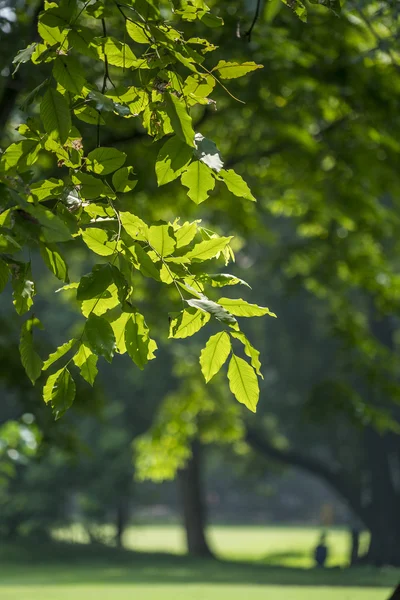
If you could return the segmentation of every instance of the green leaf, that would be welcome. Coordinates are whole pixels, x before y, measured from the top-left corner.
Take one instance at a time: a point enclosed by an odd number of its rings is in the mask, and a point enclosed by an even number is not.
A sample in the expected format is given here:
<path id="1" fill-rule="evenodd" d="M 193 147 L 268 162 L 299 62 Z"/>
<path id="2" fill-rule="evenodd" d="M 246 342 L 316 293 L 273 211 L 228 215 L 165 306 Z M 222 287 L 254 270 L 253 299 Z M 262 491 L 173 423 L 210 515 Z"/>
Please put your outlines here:
<path id="1" fill-rule="evenodd" d="M 183 93 L 185 97 L 189 96 L 191 94 L 197 98 L 207 98 L 213 90 L 215 86 L 216 82 L 215 78 L 213 76 L 206 74 L 196 74 L 198 73 L 190 75 L 185 81 L 185 84 L 183 89 Z"/>
<path id="2" fill-rule="evenodd" d="M 11 144 L 1 156 L 0 161 L 1 168 L 6 172 L 18 168 L 19 173 L 28 170 L 37 160 L 39 151 L 41 147 L 36 140 L 27 139 Z"/>
<path id="3" fill-rule="evenodd" d="M 143 315 L 137 312 L 131 314 L 125 328 L 125 343 L 128 354 L 135 364 L 142 370 L 149 360 L 155 358 L 154 352 L 157 348 L 156 343 L 149 336 L 149 331 L 145 323 Z"/>
<path id="4" fill-rule="evenodd" d="M 282 0 L 282 2 L 288 6 L 299 18 L 302 22 L 307 22 L 307 10 L 305 5 L 303 1 L 301 0 Z"/>
<path id="5" fill-rule="evenodd" d="M 241 176 L 236 173 L 232 170 L 225 170 L 223 169 L 219 171 L 219 178 L 224 181 L 229 191 L 230 191 L 236 196 L 245 198 L 252 201 L 256 201 L 249 188 L 246 182 L 242 178 Z"/>
<path id="6" fill-rule="evenodd" d="M 25 322 L 22 327 L 20 339 L 19 350 L 21 358 L 21 362 L 32 384 L 38 379 L 41 373 L 43 363 L 39 355 L 35 351 L 33 345 L 33 331 L 32 333 L 33 326 L 41 326 L 40 322 L 36 318 L 32 318 Z"/>
<path id="7" fill-rule="evenodd" d="M 78 301 L 88 300 L 100 296 L 108 288 L 113 281 L 113 274 L 109 264 L 98 264 L 93 267 L 92 272 L 82 277 L 79 284 L 76 297 Z"/>
<path id="8" fill-rule="evenodd" d="M 228 370 L 228 377 L 230 389 L 238 401 L 246 406 L 251 412 L 256 412 L 256 409 L 259 398 L 259 387 L 257 377 L 252 367 L 244 360 L 234 354 L 232 354 Z"/>
<path id="9" fill-rule="evenodd" d="M 105 230 L 91 227 L 81 232 L 82 238 L 86 245 L 94 252 L 99 255 L 104 256 L 110 256 L 116 252 L 117 245 L 117 241 L 109 241 L 107 233 Z"/>
<path id="10" fill-rule="evenodd" d="M 208 167 L 202 162 L 198 160 L 191 163 L 187 170 L 181 175 L 181 183 L 188 188 L 188 195 L 191 200 L 197 204 L 199 204 L 206 200 L 209 196 L 209 192 L 214 189 L 215 183 L 215 179 L 209 167 Z"/>
<path id="11" fill-rule="evenodd" d="M 114 173 L 112 177 L 112 182 L 116 192 L 125 193 L 132 191 L 137 185 L 137 180 L 131 179 L 130 180 L 130 176 L 133 172 L 133 167 L 130 166 L 121 168 Z"/>
<path id="12" fill-rule="evenodd" d="M 185 256 L 185 257 L 195 261 L 203 261 L 208 260 L 215 257 L 231 242 L 232 236 L 228 237 L 218 237 L 203 241 L 195 245 Z"/>
<path id="13" fill-rule="evenodd" d="M 340 0 L 310 0 L 311 3 L 315 4 L 319 4 L 324 6 L 328 8 L 338 16 L 340 15 L 341 11 L 341 7 Z"/>
<path id="14" fill-rule="evenodd" d="M 166 184 L 174 180 L 186 169 L 193 157 L 193 148 L 188 146 L 186 142 L 181 140 L 178 136 L 173 136 L 163 145 L 159 152 L 155 167 L 158 185 L 161 186 Z"/>
<path id="15" fill-rule="evenodd" d="M 98 37 L 93 39 L 91 46 L 95 49 L 99 59 L 105 61 L 107 58 L 108 64 L 128 69 L 135 66 L 139 62 L 128 45 L 112 37 L 100 38 Z"/>
<path id="16" fill-rule="evenodd" d="M 31 263 L 14 263 L 14 267 L 12 274 L 13 297 L 14 297 L 13 303 L 18 314 L 21 315 L 27 312 L 33 304 L 33 297 L 35 293 L 34 283 L 31 278 L 32 277 L 31 270 Z"/>
<path id="17" fill-rule="evenodd" d="M 195 154 L 197 158 L 209 167 L 218 173 L 223 167 L 223 162 L 219 151 L 217 147 L 213 141 L 206 138 L 200 133 L 196 133 L 195 138 Z"/>
<path id="18" fill-rule="evenodd" d="M 169 255 L 173 253 L 175 249 L 176 245 L 176 241 L 174 235 L 173 227 L 169 225 L 157 225 L 155 226 L 151 226 L 148 230 L 148 241 L 152 248 L 160 257 L 164 257 Z"/>
<path id="19" fill-rule="evenodd" d="M 56 245 L 52 244 L 46 244 L 40 243 L 40 252 L 44 262 L 49 269 L 56 277 L 62 281 L 67 282 L 69 281 L 68 272 L 68 267 L 66 262 Z"/>
<path id="20" fill-rule="evenodd" d="M 259 359 L 260 353 L 259 351 L 255 349 L 247 338 L 244 333 L 236 331 L 230 331 L 231 336 L 241 341 L 244 347 L 245 354 L 250 358 L 251 364 L 254 369 L 259 377 L 263 378 L 261 371 L 261 363 Z"/>
<path id="21" fill-rule="evenodd" d="M 72 239 L 72 237 L 69 229 L 62 219 L 47 208 L 41 205 L 34 206 L 27 203 L 24 209 L 35 219 L 39 222 L 42 227 L 43 236 L 48 243 L 68 241 Z"/>
<path id="22" fill-rule="evenodd" d="M 228 312 L 225 308 L 204 296 L 200 299 L 190 299 L 185 301 L 191 306 L 199 309 L 210 314 L 220 321 L 226 323 L 230 325 L 236 325 L 237 321 L 234 316 Z"/>
<path id="23" fill-rule="evenodd" d="M 95 380 L 98 373 L 97 364 L 98 357 L 92 351 L 85 343 L 81 343 L 81 344 L 76 354 L 74 355 L 73 360 L 74 364 L 80 369 L 80 374 L 89 384 L 93 386 Z"/>
<path id="24" fill-rule="evenodd" d="M 245 301 L 241 299 L 220 298 L 217 302 L 232 314 L 236 316 L 243 317 L 257 317 L 259 316 L 268 315 L 276 318 L 276 314 L 271 312 L 268 308 L 259 306 L 255 304 L 250 304 Z"/>
<path id="25" fill-rule="evenodd" d="M 105 121 L 98 110 L 91 106 L 87 105 L 74 109 L 74 115 L 80 120 L 86 123 L 96 125 L 104 125 Z"/>
<path id="26" fill-rule="evenodd" d="M 104 356 L 108 362 L 111 362 L 115 352 L 116 344 L 115 337 L 111 325 L 103 318 L 93 314 L 91 314 L 87 320 L 85 327 L 85 332 L 89 346 L 95 354 Z"/>
<path id="27" fill-rule="evenodd" d="M 187 246 L 194 238 L 197 232 L 197 223 L 195 222 L 190 223 L 186 222 L 181 226 L 175 229 L 174 233 L 176 240 L 176 249 L 178 249 Z"/>
<path id="28" fill-rule="evenodd" d="M 0 253 L 5 254 L 12 254 L 21 250 L 22 248 L 14 238 L 9 235 L 5 233 L 0 233 Z"/>
<path id="29" fill-rule="evenodd" d="M 226 361 L 231 351 L 231 343 L 229 335 L 227 332 L 223 331 L 216 334 L 210 337 L 200 355 L 200 363 L 202 372 L 207 383 L 211 380 L 214 375 L 218 372 Z"/>
<path id="30" fill-rule="evenodd" d="M 135 244 L 134 246 L 130 246 L 128 249 L 131 259 L 136 269 L 139 269 L 142 274 L 146 277 L 152 278 L 160 282 L 160 271 L 151 259 L 147 253 L 139 244 Z"/>
<path id="31" fill-rule="evenodd" d="M 114 112 L 120 116 L 125 117 L 130 116 L 131 113 L 129 108 L 120 104 L 115 102 L 103 94 L 95 90 L 96 91 L 92 91 L 88 94 L 89 99 L 93 100 L 95 104 L 95 108 L 99 111 Z"/>
<path id="32" fill-rule="evenodd" d="M 45 131 L 50 135 L 56 139 L 59 139 L 62 144 L 67 140 L 71 129 L 71 119 L 69 107 L 64 97 L 56 90 L 52 88 L 49 88 L 43 97 L 40 107 L 40 115 Z"/>
<path id="33" fill-rule="evenodd" d="M 75 383 L 66 367 L 64 367 L 48 378 L 43 390 L 43 397 L 45 402 L 51 404 L 54 414 L 56 419 L 60 418 L 73 403 L 75 397 L 76 391 Z"/>
<path id="34" fill-rule="evenodd" d="M 47 359 L 43 364 L 42 369 L 44 371 L 46 370 L 57 361 L 68 353 L 77 341 L 75 338 L 74 338 L 58 347 L 55 352 L 51 353 Z"/>
<path id="35" fill-rule="evenodd" d="M 224 60 L 220 60 L 216 66 L 211 71 L 218 71 L 219 75 L 222 79 L 229 79 L 241 77 L 248 73 L 258 69 L 263 68 L 263 65 L 260 65 L 253 62 L 235 63 L 237 62 L 228 62 Z"/>
<path id="36" fill-rule="evenodd" d="M 120 216 L 121 222 L 123 227 L 126 232 L 132 239 L 142 241 L 147 241 L 147 234 L 148 228 L 146 224 L 137 216 L 130 212 L 121 211 Z"/>
<path id="37" fill-rule="evenodd" d="M 110 323 L 114 333 L 116 341 L 116 348 L 119 354 L 123 354 L 126 352 L 125 335 L 125 328 L 128 321 L 130 319 L 131 313 L 127 312 L 122 312 L 119 316 L 110 321 Z"/>
<path id="38" fill-rule="evenodd" d="M 62 55 L 58 55 L 54 63 L 53 70 L 53 75 L 57 82 L 66 90 L 77 96 L 81 96 L 83 87 L 87 84 L 85 77 L 84 72 L 77 59 L 71 56 Z"/>
<path id="39" fill-rule="evenodd" d="M 210 319 L 210 314 L 200 310 L 198 310 L 194 307 L 185 309 L 175 318 L 171 319 L 170 324 L 169 338 L 180 339 L 190 337 L 200 330 Z"/>
<path id="40" fill-rule="evenodd" d="M 99 197 L 102 195 L 107 196 L 111 190 L 103 183 L 101 179 L 97 178 L 92 175 L 79 172 L 75 172 L 72 177 L 72 181 L 76 184 L 79 184 L 79 188 L 80 194 L 83 198 L 88 199 L 94 199 Z"/>
<path id="41" fill-rule="evenodd" d="M 12 61 L 12 63 L 16 65 L 16 66 L 12 74 L 13 76 L 17 72 L 21 64 L 24 63 L 29 62 L 34 51 L 37 45 L 36 43 L 32 43 L 25 48 L 19 51 L 18 51 L 16 55 Z"/>
<path id="42" fill-rule="evenodd" d="M 115 283 L 112 283 L 105 291 L 90 299 L 84 300 L 81 303 L 81 311 L 84 316 L 87 317 L 92 313 L 99 316 L 114 308 L 120 304 L 119 295 L 119 291 Z"/>
<path id="43" fill-rule="evenodd" d="M 201 22 L 205 24 L 207 27 L 214 28 L 222 26 L 224 23 L 223 19 L 211 13 L 207 12 L 201 17 Z"/>
<path id="44" fill-rule="evenodd" d="M 3 291 L 7 284 L 9 279 L 10 274 L 10 270 L 7 264 L 1 258 L 0 261 L 0 293 Z"/>
<path id="45" fill-rule="evenodd" d="M 64 18 L 60 15 L 59 10 L 47 10 L 39 15 L 38 31 L 43 40 L 51 46 L 62 42 L 65 36 L 64 29 L 66 27 L 67 23 Z"/>
<path id="46" fill-rule="evenodd" d="M 114 148 L 100 147 L 90 152 L 87 157 L 86 166 L 88 171 L 92 171 L 97 174 L 106 175 L 113 172 L 122 167 L 126 160 L 126 154 Z"/>
<path id="47" fill-rule="evenodd" d="M 143 44 L 151 45 L 153 43 L 150 34 L 147 30 L 146 26 L 142 23 L 137 23 L 127 20 L 126 23 L 126 27 L 128 34 L 136 43 Z"/>
<path id="48" fill-rule="evenodd" d="M 182 139 L 188 146 L 195 147 L 194 138 L 195 140 L 195 135 L 192 124 L 192 120 L 187 111 L 186 104 L 171 93 L 167 92 L 165 94 L 165 101 L 167 113 L 170 119 L 172 127 L 176 135 Z"/>
<path id="49" fill-rule="evenodd" d="M 58 197 L 61 195 L 64 189 L 64 182 L 59 179 L 52 178 L 31 184 L 30 189 L 31 194 L 35 201 L 39 202 L 41 201 Z"/>
<path id="50" fill-rule="evenodd" d="M 226 286 L 231 286 L 239 284 L 243 285 L 251 289 L 250 285 L 245 281 L 233 275 L 224 273 L 217 274 L 208 274 L 200 276 L 200 280 L 211 284 L 212 287 L 220 288 Z"/>

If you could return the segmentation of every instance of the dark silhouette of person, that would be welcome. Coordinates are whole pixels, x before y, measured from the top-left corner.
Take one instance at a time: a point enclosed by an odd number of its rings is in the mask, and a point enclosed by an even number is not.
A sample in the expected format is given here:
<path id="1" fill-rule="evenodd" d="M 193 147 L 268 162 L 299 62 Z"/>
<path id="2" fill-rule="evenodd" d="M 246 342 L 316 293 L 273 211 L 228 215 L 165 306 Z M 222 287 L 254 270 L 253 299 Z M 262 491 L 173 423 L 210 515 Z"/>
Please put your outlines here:
<path id="1" fill-rule="evenodd" d="M 322 533 L 318 544 L 315 549 L 314 556 L 317 567 L 322 568 L 324 567 L 328 556 L 328 549 L 326 543 L 326 533 Z"/>

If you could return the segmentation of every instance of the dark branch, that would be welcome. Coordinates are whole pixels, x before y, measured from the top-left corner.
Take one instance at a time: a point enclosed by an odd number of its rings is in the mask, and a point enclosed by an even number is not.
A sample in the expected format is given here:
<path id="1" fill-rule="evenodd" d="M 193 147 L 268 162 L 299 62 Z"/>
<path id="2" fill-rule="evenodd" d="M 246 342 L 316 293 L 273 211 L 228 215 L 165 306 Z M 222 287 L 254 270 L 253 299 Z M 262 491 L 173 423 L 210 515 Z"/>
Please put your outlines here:
<path id="1" fill-rule="evenodd" d="M 251 24 L 249 29 L 245 32 L 244 36 L 247 37 L 250 43 L 251 39 L 252 32 L 258 20 L 261 6 L 261 0 L 257 0 L 257 3 L 255 12 L 252 23 Z"/>
<path id="2" fill-rule="evenodd" d="M 361 504 L 360 498 L 356 488 L 354 487 L 342 471 L 336 470 L 318 459 L 303 454 L 295 450 L 280 449 L 272 444 L 256 430 L 248 428 L 246 434 L 246 441 L 253 449 L 268 458 L 304 470 L 313 475 L 322 479 L 341 495 L 355 513 L 366 523 L 369 521 L 369 510 Z"/>

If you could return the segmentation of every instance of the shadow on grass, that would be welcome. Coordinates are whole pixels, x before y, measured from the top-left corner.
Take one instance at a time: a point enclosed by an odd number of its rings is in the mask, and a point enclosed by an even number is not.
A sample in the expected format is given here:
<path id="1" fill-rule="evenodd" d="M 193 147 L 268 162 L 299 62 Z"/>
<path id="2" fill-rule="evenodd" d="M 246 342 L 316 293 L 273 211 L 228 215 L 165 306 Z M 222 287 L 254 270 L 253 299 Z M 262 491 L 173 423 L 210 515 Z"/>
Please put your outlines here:
<path id="1" fill-rule="evenodd" d="M 307 569 L 282 567 L 251 562 L 225 561 L 214 559 L 197 559 L 169 554 L 153 554 L 119 550 L 103 546 L 62 543 L 35 544 L 28 542 L 18 545 L 4 545 L 0 547 L 0 586 L 15 585 L 23 586 L 37 585 L 122 584 L 193 584 L 197 583 L 218 584 L 273 585 L 298 586 L 330 586 L 390 587 L 397 583 L 400 576 L 400 570 L 392 569 L 376 569 L 365 567 L 350 569 Z"/>

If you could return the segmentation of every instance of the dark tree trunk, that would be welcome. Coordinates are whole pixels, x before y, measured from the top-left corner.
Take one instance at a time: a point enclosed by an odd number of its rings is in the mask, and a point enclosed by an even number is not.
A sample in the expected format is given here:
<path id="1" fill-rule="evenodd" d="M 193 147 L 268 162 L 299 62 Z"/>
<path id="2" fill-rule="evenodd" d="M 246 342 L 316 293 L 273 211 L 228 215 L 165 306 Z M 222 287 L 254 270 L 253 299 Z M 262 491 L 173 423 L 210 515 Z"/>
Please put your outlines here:
<path id="1" fill-rule="evenodd" d="M 192 443 L 192 456 L 185 468 L 180 470 L 178 474 L 178 481 L 181 497 L 183 512 L 184 524 L 186 532 L 187 548 L 189 554 L 198 557 L 211 557 L 212 555 L 206 539 L 205 529 L 206 527 L 206 507 L 204 497 L 204 489 L 202 481 L 202 455 L 200 443 L 197 440 Z"/>
<path id="2" fill-rule="evenodd" d="M 123 548 L 123 536 L 126 528 L 129 522 L 130 516 L 130 499 L 129 495 L 127 496 L 121 495 L 118 502 L 116 512 L 116 544 L 118 548 Z"/>
<path id="3" fill-rule="evenodd" d="M 359 555 L 360 535 L 360 531 L 355 528 L 351 530 L 351 544 L 350 561 L 350 565 L 353 566 L 357 565 L 359 561 Z"/>
<path id="4" fill-rule="evenodd" d="M 400 600 L 400 583 L 396 588 L 393 593 L 388 600 Z"/>

